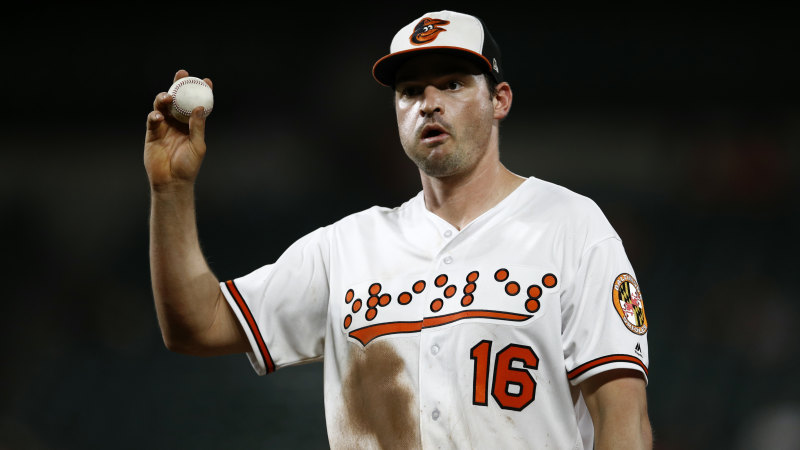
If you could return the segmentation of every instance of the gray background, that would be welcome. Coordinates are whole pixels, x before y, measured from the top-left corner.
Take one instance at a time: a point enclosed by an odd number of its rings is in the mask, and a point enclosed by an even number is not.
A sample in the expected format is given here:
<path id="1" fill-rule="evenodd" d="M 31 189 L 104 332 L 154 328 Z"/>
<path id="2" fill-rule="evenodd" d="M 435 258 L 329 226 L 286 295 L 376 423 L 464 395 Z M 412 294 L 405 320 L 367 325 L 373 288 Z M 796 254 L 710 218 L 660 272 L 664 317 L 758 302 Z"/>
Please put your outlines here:
<path id="1" fill-rule="evenodd" d="M 138 3 L 105 11 L 97 7 L 41 7 L 4 13 L 2 89 L 5 102 L 0 159 L 0 240 L 5 287 L 0 329 L 4 352 L 0 369 L 0 449 L 165 448 L 325 448 L 321 364 L 292 368 L 257 378 L 244 356 L 197 358 L 167 352 L 161 341 L 150 294 L 147 246 L 148 185 L 141 156 L 146 117 L 156 93 L 166 90 L 180 68 L 215 82 L 215 110 L 207 124 L 208 153 L 196 188 L 201 241 L 212 268 L 222 280 L 239 276 L 275 259 L 288 244 L 312 229 L 375 204 L 396 206 L 419 190 L 418 174 L 399 147 L 390 93 L 371 80 L 371 63 L 386 52 L 395 30 L 436 6 L 358 8 L 343 4 L 320 9 L 294 5 L 249 8 L 228 3 L 209 8 Z M 558 183 L 596 200 L 620 234 L 642 285 L 650 327 L 651 374 L 648 393 L 657 449 L 732 448 L 797 448 L 800 425 L 796 284 L 798 164 L 800 121 L 796 26 L 788 11 L 752 8 L 692 10 L 544 8 L 534 5 L 521 10 L 460 2 L 460 9 L 483 17 L 502 48 L 507 76 L 515 92 L 513 108 L 501 131 L 501 157 L 512 170 Z"/>

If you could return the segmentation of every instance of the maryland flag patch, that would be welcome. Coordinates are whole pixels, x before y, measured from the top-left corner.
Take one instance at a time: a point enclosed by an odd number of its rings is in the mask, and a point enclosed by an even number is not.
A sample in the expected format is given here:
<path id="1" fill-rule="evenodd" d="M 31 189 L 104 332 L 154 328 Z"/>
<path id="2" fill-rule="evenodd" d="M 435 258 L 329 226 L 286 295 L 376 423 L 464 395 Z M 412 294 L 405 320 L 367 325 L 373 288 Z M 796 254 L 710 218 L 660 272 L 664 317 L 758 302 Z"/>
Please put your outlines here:
<path id="1" fill-rule="evenodd" d="M 648 326 L 642 299 L 642 295 L 637 282 L 630 274 L 624 273 L 619 275 L 613 283 L 612 296 L 613 305 L 622 320 L 623 324 L 632 332 L 639 335 L 645 334 L 648 330 Z"/>

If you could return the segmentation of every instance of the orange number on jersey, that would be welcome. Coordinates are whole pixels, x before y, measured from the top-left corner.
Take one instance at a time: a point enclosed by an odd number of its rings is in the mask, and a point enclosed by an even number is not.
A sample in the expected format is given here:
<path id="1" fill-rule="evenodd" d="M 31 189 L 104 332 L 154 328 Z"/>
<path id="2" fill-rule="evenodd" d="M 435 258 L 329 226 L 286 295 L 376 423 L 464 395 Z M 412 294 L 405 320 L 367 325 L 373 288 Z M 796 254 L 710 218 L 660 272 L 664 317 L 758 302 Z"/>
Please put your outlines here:
<path id="1" fill-rule="evenodd" d="M 492 386 L 492 396 L 502 409 L 521 411 L 535 399 L 536 383 L 528 369 L 537 369 L 539 360 L 534 351 L 529 347 L 514 344 L 510 344 L 496 354 Z M 470 356 L 474 361 L 473 404 L 483 406 L 487 406 L 487 398 L 491 341 L 483 340 L 471 349 Z M 521 363 L 521 367 L 515 367 L 514 362 Z"/>
<path id="2" fill-rule="evenodd" d="M 533 401 L 535 396 L 536 384 L 535 380 L 527 369 L 538 369 L 538 358 L 531 348 L 513 344 L 511 344 L 496 354 L 494 377 L 492 385 L 492 395 L 501 407 L 500 408 L 520 411 Z M 515 361 L 522 362 L 522 368 L 512 367 Z M 508 390 L 512 386 L 517 386 L 517 392 L 513 393 Z"/>
<path id="3" fill-rule="evenodd" d="M 474 360 L 473 397 L 473 404 L 483 406 L 487 406 L 487 391 L 489 372 L 489 362 L 491 345 L 491 341 L 483 340 L 471 349 L 471 359 Z"/>

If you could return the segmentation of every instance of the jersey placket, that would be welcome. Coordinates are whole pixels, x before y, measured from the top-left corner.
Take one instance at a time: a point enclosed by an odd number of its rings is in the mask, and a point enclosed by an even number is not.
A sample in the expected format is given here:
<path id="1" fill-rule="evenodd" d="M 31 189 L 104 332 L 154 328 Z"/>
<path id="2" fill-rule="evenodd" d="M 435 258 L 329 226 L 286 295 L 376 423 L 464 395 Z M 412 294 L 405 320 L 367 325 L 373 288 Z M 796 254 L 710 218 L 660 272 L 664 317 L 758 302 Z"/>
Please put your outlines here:
<path id="1" fill-rule="evenodd" d="M 452 333 L 453 329 L 449 327 L 427 327 L 425 318 L 441 315 L 448 310 L 449 303 L 459 301 L 448 290 L 454 279 L 454 268 L 459 266 L 457 249 L 461 234 L 453 227 L 443 221 L 433 220 L 442 240 L 442 245 L 432 261 L 428 278 L 431 283 L 425 298 L 426 303 L 422 309 L 423 323 L 419 339 L 420 429 L 423 448 L 440 448 L 454 445 L 448 431 L 452 429 L 450 422 L 453 417 L 452 405 L 458 404 L 457 399 L 450 398 L 459 391 L 455 386 L 442 386 L 443 380 L 452 380 L 452 360 L 455 349 L 450 348 L 455 339 L 448 339 L 448 333 Z"/>

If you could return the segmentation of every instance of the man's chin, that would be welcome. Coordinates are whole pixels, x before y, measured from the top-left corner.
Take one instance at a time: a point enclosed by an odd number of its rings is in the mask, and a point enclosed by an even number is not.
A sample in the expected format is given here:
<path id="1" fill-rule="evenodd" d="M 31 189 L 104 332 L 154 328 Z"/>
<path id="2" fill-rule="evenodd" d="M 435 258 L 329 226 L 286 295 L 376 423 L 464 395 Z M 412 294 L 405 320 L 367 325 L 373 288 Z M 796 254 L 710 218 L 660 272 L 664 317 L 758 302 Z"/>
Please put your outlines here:
<path id="1" fill-rule="evenodd" d="M 430 177 L 442 178 L 458 174 L 463 170 L 464 162 L 464 157 L 449 146 L 443 145 L 437 145 L 408 155 L 417 166 L 421 172 Z"/>
<path id="2" fill-rule="evenodd" d="M 417 164 L 420 170 L 425 174 L 430 177 L 442 178 L 452 176 L 458 174 L 460 170 L 460 165 L 457 161 L 453 161 L 453 158 L 448 158 L 445 160 L 433 160 L 427 159 Z"/>

